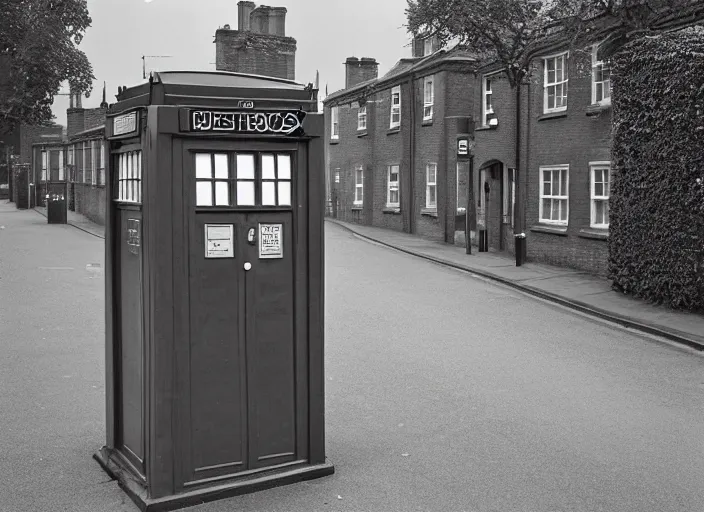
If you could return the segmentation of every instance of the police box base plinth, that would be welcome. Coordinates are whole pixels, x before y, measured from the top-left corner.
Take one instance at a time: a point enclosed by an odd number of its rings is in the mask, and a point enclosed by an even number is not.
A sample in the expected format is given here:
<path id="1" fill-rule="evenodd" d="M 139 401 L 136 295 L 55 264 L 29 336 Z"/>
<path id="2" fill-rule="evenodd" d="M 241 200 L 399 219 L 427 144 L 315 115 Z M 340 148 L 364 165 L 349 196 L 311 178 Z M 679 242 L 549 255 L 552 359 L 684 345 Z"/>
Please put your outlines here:
<path id="1" fill-rule="evenodd" d="M 165 497 L 154 499 L 148 498 L 146 487 L 134 477 L 120 458 L 104 447 L 93 457 L 110 477 L 117 481 L 120 487 L 143 512 L 166 512 L 246 494 L 332 475 L 335 471 L 333 463 L 327 461 L 321 464 L 309 464 L 304 461 L 268 468 L 264 471 L 244 472 L 232 480 Z"/>

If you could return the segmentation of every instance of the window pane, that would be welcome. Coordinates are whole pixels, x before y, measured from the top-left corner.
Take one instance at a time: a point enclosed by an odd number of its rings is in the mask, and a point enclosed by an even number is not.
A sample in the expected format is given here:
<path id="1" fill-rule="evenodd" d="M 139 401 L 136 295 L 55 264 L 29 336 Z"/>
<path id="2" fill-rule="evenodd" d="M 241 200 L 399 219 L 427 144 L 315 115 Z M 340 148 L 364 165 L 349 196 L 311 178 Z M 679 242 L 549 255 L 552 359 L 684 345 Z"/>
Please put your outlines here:
<path id="1" fill-rule="evenodd" d="M 604 222 L 604 201 L 598 200 L 597 200 L 593 203 L 595 203 L 595 223 L 598 224 L 603 224 Z"/>
<path id="2" fill-rule="evenodd" d="M 219 181 L 215 183 L 215 204 L 219 206 L 226 206 L 230 204 L 229 197 L 229 186 L 228 182 Z"/>
<path id="3" fill-rule="evenodd" d="M 561 170 L 560 173 L 560 195 L 564 196 L 568 196 L 567 187 L 567 170 Z"/>
<path id="4" fill-rule="evenodd" d="M 229 179 L 228 166 L 228 159 L 226 154 L 214 154 L 215 164 L 215 178 L 220 179 Z"/>
<path id="5" fill-rule="evenodd" d="M 540 217 L 544 220 L 549 220 L 551 217 L 551 200 L 549 199 L 543 199 L 542 202 L 542 217 Z"/>
<path id="6" fill-rule="evenodd" d="M 610 210 L 608 201 L 604 201 L 604 224 L 609 224 L 609 212 Z"/>
<path id="7" fill-rule="evenodd" d="M 543 195 L 546 196 L 550 196 L 551 194 L 551 184 L 549 180 L 544 180 L 543 185 Z"/>
<path id="8" fill-rule="evenodd" d="M 262 204 L 267 206 L 276 205 L 276 187 L 275 182 L 271 181 L 262 182 Z"/>
<path id="9" fill-rule="evenodd" d="M 275 170 L 274 155 L 270 154 L 265 154 L 267 155 L 262 155 L 262 179 L 274 179 L 276 178 L 275 174 Z"/>
<path id="10" fill-rule="evenodd" d="M 399 201 L 399 194 L 398 190 L 392 190 L 390 194 L 390 202 L 393 203 L 398 203 Z"/>
<path id="11" fill-rule="evenodd" d="M 567 219 L 567 200 L 562 198 L 559 202 L 560 217 L 558 218 L 562 221 L 566 221 Z"/>
<path id="12" fill-rule="evenodd" d="M 547 107 L 550 108 L 555 108 L 555 88 L 554 86 L 550 86 L 549 88 L 548 86 L 548 98 Z"/>
<path id="13" fill-rule="evenodd" d="M 237 154 L 237 179 L 254 179 L 254 155 L 250 154 Z M 238 199 L 238 204 L 240 204 Z M 238 195 L 239 198 L 239 192 Z"/>
<path id="14" fill-rule="evenodd" d="M 196 178 L 212 178 L 212 171 L 211 154 L 196 153 Z"/>
<path id="15" fill-rule="evenodd" d="M 291 179 L 291 160 L 290 155 L 277 155 L 278 167 L 278 179 Z"/>
<path id="16" fill-rule="evenodd" d="M 429 201 L 432 206 L 436 203 L 436 187 L 434 186 L 430 186 L 429 189 Z"/>
<path id="17" fill-rule="evenodd" d="M 237 205 L 255 205 L 255 191 L 254 182 L 237 182 Z"/>
<path id="18" fill-rule="evenodd" d="M 211 182 L 197 182 L 196 187 L 196 206 L 212 206 L 212 193 Z"/>
<path id="19" fill-rule="evenodd" d="M 359 185 L 363 184 L 363 171 L 361 170 L 357 170 L 356 173 L 356 184 Z"/>
<path id="20" fill-rule="evenodd" d="M 278 185 L 279 200 L 277 204 L 282 205 L 291 206 L 291 183 L 287 181 L 283 182 L 279 182 Z"/>

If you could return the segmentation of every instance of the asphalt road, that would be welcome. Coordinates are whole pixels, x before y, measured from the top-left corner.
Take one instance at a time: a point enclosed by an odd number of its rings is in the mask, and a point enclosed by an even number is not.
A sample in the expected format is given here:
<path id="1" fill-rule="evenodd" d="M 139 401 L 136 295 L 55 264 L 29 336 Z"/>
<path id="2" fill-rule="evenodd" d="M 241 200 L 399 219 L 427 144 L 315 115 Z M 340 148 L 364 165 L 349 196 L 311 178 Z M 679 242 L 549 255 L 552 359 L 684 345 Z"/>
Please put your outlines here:
<path id="1" fill-rule="evenodd" d="M 326 365 L 327 453 L 337 470 L 334 476 L 190 508 L 194 512 L 240 510 L 250 512 L 408 512 L 412 511 L 551 512 L 702 512 L 704 506 L 704 356 L 599 322 L 453 270 L 362 241 L 336 225 L 326 225 L 327 285 Z M 36 213 L 0 213 L 0 271 L 0 510 L 9 512 L 62 511 L 137 511 L 90 457 L 104 442 L 103 325 L 103 275 L 86 269 L 87 264 L 102 264 L 102 240 L 67 226 L 50 226 Z"/>

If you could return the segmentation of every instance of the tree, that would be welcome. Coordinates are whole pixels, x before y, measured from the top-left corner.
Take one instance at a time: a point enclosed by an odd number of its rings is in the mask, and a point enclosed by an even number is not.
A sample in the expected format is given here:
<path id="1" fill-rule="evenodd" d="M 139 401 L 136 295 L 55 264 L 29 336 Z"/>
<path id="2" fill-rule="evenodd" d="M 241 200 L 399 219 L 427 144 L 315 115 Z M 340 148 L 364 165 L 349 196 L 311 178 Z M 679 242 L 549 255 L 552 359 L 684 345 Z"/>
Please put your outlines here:
<path id="1" fill-rule="evenodd" d="M 61 84 L 67 80 L 72 91 L 80 91 L 88 97 L 91 91 L 94 78 L 92 68 L 85 54 L 78 48 L 85 32 L 92 22 L 88 12 L 86 0 L 1 0 L 0 5 L 0 135 L 9 132 L 19 123 L 39 125 L 48 124 L 54 117 L 51 110 L 55 95 L 59 92 Z"/>

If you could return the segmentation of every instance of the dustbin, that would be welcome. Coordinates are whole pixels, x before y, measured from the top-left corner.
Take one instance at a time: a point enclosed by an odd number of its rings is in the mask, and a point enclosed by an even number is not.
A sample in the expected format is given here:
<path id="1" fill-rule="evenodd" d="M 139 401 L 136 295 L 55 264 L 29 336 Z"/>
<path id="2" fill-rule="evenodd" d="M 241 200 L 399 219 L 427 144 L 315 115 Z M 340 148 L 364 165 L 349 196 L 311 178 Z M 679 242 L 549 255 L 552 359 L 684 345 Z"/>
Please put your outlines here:
<path id="1" fill-rule="evenodd" d="M 47 187 L 47 193 L 46 197 L 47 205 L 47 218 L 49 224 L 67 224 L 67 202 L 66 185 L 65 181 L 60 183 L 49 183 Z"/>

